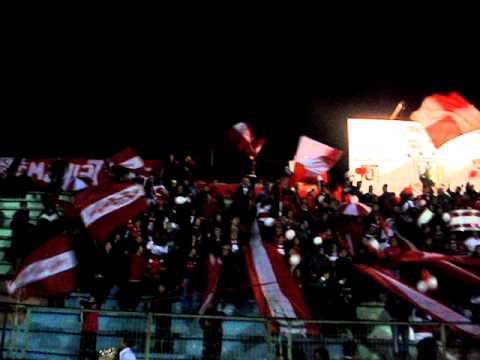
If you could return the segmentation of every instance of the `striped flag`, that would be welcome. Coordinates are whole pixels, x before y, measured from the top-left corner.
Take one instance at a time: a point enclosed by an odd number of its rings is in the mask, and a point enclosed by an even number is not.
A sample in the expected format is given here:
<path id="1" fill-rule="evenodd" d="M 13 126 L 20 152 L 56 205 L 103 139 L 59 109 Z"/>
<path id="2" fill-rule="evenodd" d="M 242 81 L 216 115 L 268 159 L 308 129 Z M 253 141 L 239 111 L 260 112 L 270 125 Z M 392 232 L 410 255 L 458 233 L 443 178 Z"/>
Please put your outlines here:
<path id="1" fill-rule="evenodd" d="M 457 313 L 448 307 L 442 304 L 396 279 L 392 276 L 386 270 L 378 269 L 365 265 L 355 265 L 355 268 L 360 272 L 366 275 L 380 285 L 414 306 L 431 315 L 433 319 L 446 323 L 453 329 L 468 335 L 476 339 L 480 339 L 480 326 L 474 324 L 467 318 Z"/>
<path id="2" fill-rule="evenodd" d="M 251 158 L 255 158 L 260 152 L 265 142 L 265 138 L 254 139 L 252 132 L 248 124 L 241 122 L 236 124 L 228 131 L 227 136 L 231 142 L 237 146 L 238 150 L 244 153 Z"/>
<path id="3" fill-rule="evenodd" d="M 458 209 L 460 210 L 455 210 L 450 213 L 450 220 L 449 225 L 452 231 L 480 231 L 480 211 L 471 209 Z"/>
<path id="4" fill-rule="evenodd" d="M 475 130 L 480 129 L 480 111 L 458 94 L 453 91 L 447 95 L 443 95 L 435 94 L 424 99 L 419 109 L 411 114 L 411 119 L 422 124 L 431 138 L 433 145 L 438 148 L 448 141 L 461 135 Z"/>
<path id="5" fill-rule="evenodd" d="M 113 155 L 110 159 L 111 163 L 116 166 L 119 166 L 132 171 L 143 169 L 145 165 L 143 159 L 137 154 L 133 148 L 129 147 Z"/>
<path id="6" fill-rule="evenodd" d="M 71 238 L 66 234 L 61 234 L 52 238 L 34 250 L 23 262 L 19 268 L 13 280 L 7 283 L 7 290 L 9 294 L 13 294 L 24 288 L 26 297 L 31 296 L 47 296 L 68 294 L 77 288 L 76 275 L 76 270 L 77 262 L 72 245 Z"/>
<path id="7" fill-rule="evenodd" d="M 104 243 L 114 230 L 119 227 L 126 225 L 130 219 L 132 219 L 143 213 L 147 208 L 147 203 L 143 186 L 132 182 L 123 182 L 121 183 L 105 183 L 98 186 L 89 188 L 83 192 L 77 194 L 74 199 L 74 204 L 79 212 L 85 226 L 94 240 L 100 243 Z"/>
<path id="8" fill-rule="evenodd" d="M 244 248 L 249 276 L 255 299 L 259 308 L 261 315 L 265 317 L 282 318 L 287 318 L 295 320 L 288 323 L 282 320 L 277 321 L 275 330 L 280 330 L 281 333 L 312 334 L 317 334 L 317 329 L 303 320 L 311 319 L 310 312 L 305 304 L 300 291 L 290 274 L 281 256 L 278 252 L 276 248 L 263 242 L 260 236 L 258 224 L 256 221 L 252 224 L 251 231 L 251 237 L 249 246 Z"/>

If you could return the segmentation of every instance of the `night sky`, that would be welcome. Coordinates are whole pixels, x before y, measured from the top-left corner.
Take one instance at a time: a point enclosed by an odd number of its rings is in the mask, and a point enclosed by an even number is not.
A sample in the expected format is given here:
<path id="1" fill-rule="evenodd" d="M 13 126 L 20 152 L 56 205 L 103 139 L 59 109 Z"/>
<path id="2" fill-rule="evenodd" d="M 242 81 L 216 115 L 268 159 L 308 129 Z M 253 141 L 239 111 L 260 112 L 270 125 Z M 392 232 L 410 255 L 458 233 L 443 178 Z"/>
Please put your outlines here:
<path id="1" fill-rule="evenodd" d="M 346 118 L 350 115 L 388 115 L 400 99 L 407 102 L 406 117 L 419 106 L 424 97 L 435 92 L 456 91 L 480 107 L 480 91 L 475 76 L 478 71 L 472 59 L 464 59 L 454 54 L 442 54 L 425 49 L 420 52 L 402 47 L 399 51 L 386 46 L 358 44 L 355 40 L 335 46 L 321 42 L 293 47 L 280 43 L 272 49 L 264 44 L 256 47 L 215 44 L 206 45 L 201 41 L 181 42 L 173 44 L 96 41 L 94 45 L 85 43 L 44 44 L 34 39 L 23 47 L 20 53 L 9 53 L 9 66 L 4 67 L 2 111 L 2 138 L 0 149 L 3 155 L 39 157 L 45 156 L 104 157 L 131 144 L 144 158 L 165 158 L 169 150 L 181 154 L 192 153 L 207 174 L 210 152 L 214 150 L 216 170 L 212 175 L 238 176 L 242 157 L 225 141 L 224 134 L 227 128 L 239 121 L 250 122 L 255 134 L 267 136 L 267 142 L 259 159 L 259 173 L 276 174 L 293 155 L 299 135 L 304 134 L 346 151 Z M 341 168 L 347 163 L 344 156 Z"/>

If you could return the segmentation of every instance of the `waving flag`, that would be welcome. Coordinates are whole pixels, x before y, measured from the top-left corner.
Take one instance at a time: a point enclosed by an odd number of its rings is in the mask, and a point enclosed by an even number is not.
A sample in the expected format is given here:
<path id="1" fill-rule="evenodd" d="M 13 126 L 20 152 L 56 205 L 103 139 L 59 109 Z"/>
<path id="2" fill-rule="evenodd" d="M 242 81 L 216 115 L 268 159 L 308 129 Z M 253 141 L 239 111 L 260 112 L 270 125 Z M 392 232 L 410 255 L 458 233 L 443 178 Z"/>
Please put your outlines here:
<path id="1" fill-rule="evenodd" d="M 339 150 L 314 140 L 303 135 L 299 140 L 296 154 L 294 158 L 294 175 L 293 177 L 296 182 L 301 181 L 305 182 L 312 181 L 316 182 L 319 176 L 324 176 L 336 163 L 342 155 L 342 151 Z"/>
<path id="2" fill-rule="evenodd" d="M 467 318 L 455 312 L 449 308 L 424 294 L 421 293 L 391 276 L 385 272 L 365 265 L 355 265 L 355 269 L 368 276 L 378 284 L 391 291 L 398 296 L 433 317 L 433 319 L 447 323 L 453 329 L 467 334 L 476 339 L 480 339 L 480 326 L 474 324 Z"/>
<path id="3" fill-rule="evenodd" d="M 94 240 L 103 244 L 115 229 L 127 224 L 129 220 L 143 213 L 147 208 L 147 203 L 143 186 L 130 182 L 124 182 L 122 183 L 107 183 L 94 187 L 90 188 L 75 196 L 74 203 L 83 221 L 85 226 Z"/>
<path id="4" fill-rule="evenodd" d="M 425 128 L 431 139 L 434 146 L 438 148 L 443 144 L 452 139 L 461 135 L 475 130 L 480 129 L 480 111 L 458 94 L 452 92 L 447 95 L 443 95 L 435 94 L 424 99 L 420 108 L 411 114 L 411 119 L 421 123 Z"/>
<path id="5" fill-rule="evenodd" d="M 64 233 L 54 237 L 34 250 L 24 261 L 18 270 L 13 280 L 7 284 L 7 289 L 10 294 L 14 294 L 21 289 L 26 289 L 26 296 L 47 296 L 68 294 L 77 288 L 76 275 L 76 271 L 77 261 L 73 250 L 71 238 Z"/>
<path id="6" fill-rule="evenodd" d="M 255 158 L 260 152 L 265 142 L 265 138 L 254 139 L 252 132 L 250 128 L 246 123 L 241 122 L 236 124 L 228 131 L 227 135 L 230 141 L 236 145 L 239 151 L 244 152 L 247 156 Z"/>
<path id="7" fill-rule="evenodd" d="M 143 159 L 137 154 L 133 148 L 129 147 L 111 157 L 110 160 L 113 165 L 122 167 L 129 170 L 134 171 L 138 170 L 143 169 L 145 165 Z"/>
<path id="8" fill-rule="evenodd" d="M 244 248 L 249 276 L 255 298 L 262 316 L 266 317 L 298 319 L 300 320 L 291 322 L 289 327 L 286 322 L 279 320 L 276 329 L 280 328 L 281 333 L 315 334 L 317 330 L 314 326 L 307 324 L 301 320 L 307 320 L 312 318 L 305 304 L 300 291 L 294 281 L 276 248 L 271 245 L 263 243 L 261 239 L 257 222 L 252 223 L 251 234 L 251 239 L 248 247 Z"/>

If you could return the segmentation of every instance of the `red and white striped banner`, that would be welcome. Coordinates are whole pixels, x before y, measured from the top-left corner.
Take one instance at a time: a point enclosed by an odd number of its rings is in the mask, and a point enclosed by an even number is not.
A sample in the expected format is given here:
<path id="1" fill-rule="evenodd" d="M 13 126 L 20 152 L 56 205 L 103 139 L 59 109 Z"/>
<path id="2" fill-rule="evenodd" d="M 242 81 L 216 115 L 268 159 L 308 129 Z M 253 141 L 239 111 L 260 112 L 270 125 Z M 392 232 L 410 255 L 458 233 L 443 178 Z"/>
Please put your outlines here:
<path id="1" fill-rule="evenodd" d="M 420 309 L 430 315 L 433 319 L 447 323 L 451 328 L 464 333 L 476 339 L 480 339 L 480 326 L 474 324 L 467 318 L 457 313 L 451 309 L 424 294 L 419 292 L 391 276 L 384 271 L 364 265 L 355 265 L 355 268 L 372 279 L 377 283 L 413 305 L 415 307 Z"/>
<path id="2" fill-rule="evenodd" d="M 133 148 L 129 147 L 111 157 L 110 161 L 111 161 L 113 165 L 120 166 L 132 171 L 142 169 L 144 168 L 145 164 L 142 158 L 137 154 Z"/>
<path id="3" fill-rule="evenodd" d="M 105 161 L 96 159 L 63 159 L 62 161 L 65 166 L 65 171 L 63 177 L 63 182 L 62 189 L 66 191 L 81 190 L 91 185 L 98 185 L 101 181 L 101 176 Z M 15 170 L 17 176 L 25 174 L 31 178 L 38 184 L 45 186 L 47 186 L 51 181 L 49 174 L 51 166 L 57 160 L 53 159 L 28 159 L 24 158 L 20 162 L 18 166 Z"/>
<path id="4" fill-rule="evenodd" d="M 276 248 L 268 244 L 263 243 L 260 236 L 258 224 L 256 221 L 252 224 L 251 231 L 251 237 L 249 246 L 244 249 L 250 281 L 256 301 L 262 316 L 267 317 L 280 318 L 299 319 L 292 321 L 278 320 L 277 328 L 281 333 L 312 334 L 319 333 L 315 326 L 307 324 L 302 320 L 307 320 L 311 319 L 310 312 L 305 304 L 301 294 Z"/>
<path id="5" fill-rule="evenodd" d="M 61 234 L 51 239 L 33 251 L 24 261 L 17 272 L 13 280 L 7 284 L 7 289 L 10 294 L 17 292 L 20 288 L 27 288 L 28 295 L 53 295 L 66 294 L 76 289 L 76 278 L 75 269 L 77 262 L 72 246 L 71 239 L 65 234 Z"/>
<path id="6" fill-rule="evenodd" d="M 462 209 L 460 210 L 455 210 L 450 213 L 451 217 L 449 225 L 452 231 L 480 231 L 480 211 L 471 209 Z"/>
<path id="7" fill-rule="evenodd" d="M 123 183 L 107 183 L 94 187 L 88 189 L 76 195 L 74 202 L 86 227 L 95 241 L 102 243 L 106 241 L 108 237 L 115 229 L 121 226 L 126 225 L 129 220 L 134 218 L 144 212 L 147 208 L 144 189 L 141 185 L 129 182 Z"/>

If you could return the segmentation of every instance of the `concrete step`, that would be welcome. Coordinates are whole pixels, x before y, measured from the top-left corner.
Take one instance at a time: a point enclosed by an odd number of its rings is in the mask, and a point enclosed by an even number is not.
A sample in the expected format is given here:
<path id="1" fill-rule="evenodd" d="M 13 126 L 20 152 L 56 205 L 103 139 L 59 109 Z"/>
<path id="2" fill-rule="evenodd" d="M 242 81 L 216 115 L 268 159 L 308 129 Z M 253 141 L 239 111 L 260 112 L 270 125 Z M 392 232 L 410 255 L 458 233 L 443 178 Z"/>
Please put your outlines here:
<path id="1" fill-rule="evenodd" d="M 6 239 L 11 237 L 12 230 L 7 226 L 3 225 L 5 226 L 2 228 L 0 228 L 0 239 Z"/>
<path id="2" fill-rule="evenodd" d="M 11 220 L 13 219 L 6 219 L 3 225 L 5 229 L 6 228 L 9 228 L 11 223 Z M 31 224 L 36 225 L 38 222 L 37 218 L 32 219 L 32 217 L 29 222 Z"/>
<path id="3" fill-rule="evenodd" d="M 12 219 L 16 211 L 17 210 L 10 209 L 8 210 L 2 210 L 3 214 L 4 214 L 6 219 Z M 33 219 L 38 218 L 41 212 L 41 210 L 37 209 L 36 210 L 30 209 L 30 218 Z"/>
<path id="4" fill-rule="evenodd" d="M 7 249 L 11 247 L 11 241 L 10 239 L 6 240 L 8 239 L 0 239 L 0 249 L 4 249 L 7 248 Z"/>
<path id="5" fill-rule="evenodd" d="M 0 197 L 0 210 L 16 210 L 20 208 L 20 205 L 21 201 L 15 200 L 5 199 L 1 199 Z M 42 202 L 34 201 L 30 201 L 26 204 L 28 204 L 28 208 L 32 210 L 42 210 L 44 207 Z"/>
<path id="6" fill-rule="evenodd" d="M 0 263 L 0 275 L 4 275 L 9 274 L 13 272 L 13 268 L 11 264 L 7 263 Z"/>

